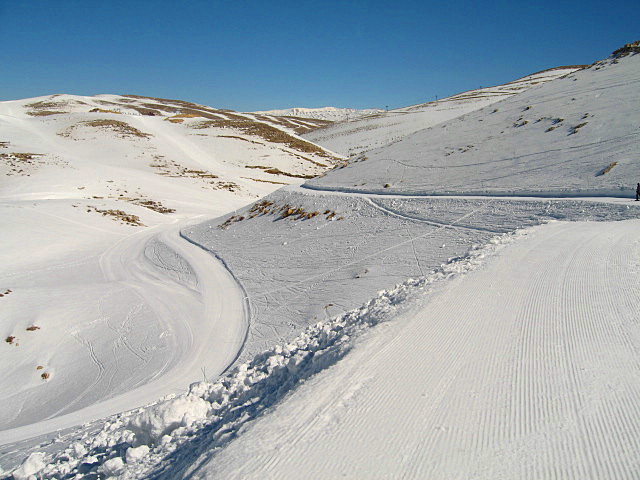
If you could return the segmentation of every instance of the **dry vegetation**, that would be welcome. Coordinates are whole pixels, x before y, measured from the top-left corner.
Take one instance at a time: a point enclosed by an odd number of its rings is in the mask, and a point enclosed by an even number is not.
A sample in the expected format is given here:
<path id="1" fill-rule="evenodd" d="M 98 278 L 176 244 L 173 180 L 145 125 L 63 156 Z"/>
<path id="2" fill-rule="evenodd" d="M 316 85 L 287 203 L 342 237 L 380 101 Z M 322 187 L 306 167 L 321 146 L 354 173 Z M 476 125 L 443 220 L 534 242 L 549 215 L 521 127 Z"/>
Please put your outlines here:
<path id="1" fill-rule="evenodd" d="M 25 176 L 29 176 L 38 166 L 46 164 L 46 162 L 38 157 L 44 157 L 44 154 L 28 153 L 22 153 L 15 152 L 11 153 L 0 153 L 0 160 L 9 167 L 9 171 L 5 174 L 8 176 L 16 175 Z"/>
<path id="2" fill-rule="evenodd" d="M 258 137 L 270 142 L 283 144 L 288 147 L 301 152 L 310 153 L 333 159 L 334 157 L 330 155 L 318 146 L 307 141 L 295 137 L 279 129 L 268 124 L 251 120 L 245 117 L 235 116 L 238 118 L 232 119 L 224 119 L 220 118 L 199 122 L 192 125 L 192 128 L 200 129 L 213 128 L 228 128 L 238 130 L 245 134 Z"/>
<path id="3" fill-rule="evenodd" d="M 144 226 L 139 217 L 135 215 L 127 213 L 121 210 L 109 209 L 100 209 L 94 206 L 88 206 L 87 211 L 88 212 L 96 211 L 94 212 L 100 213 L 104 216 L 111 216 L 115 221 L 119 221 L 125 224 L 133 226 Z"/>
<path id="4" fill-rule="evenodd" d="M 166 160 L 163 156 L 154 156 L 154 162 L 149 165 L 157 170 L 159 175 L 177 178 L 194 178 L 203 180 L 209 188 L 218 189 L 223 189 L 232 192 L 240 191 L 240 186 L 233 182 L 213 179 L 219 179 L 218 175 L 212 173 L 204 170 L 187 168 L 172 160 Z"/>
<path id="5" fill-rule="evenodd" d="M 34 102 L 30 104 L 24 105 L 29 109 L 26 113 L 31 116 L 45 116 L 69 113 L 68 107 L 69 107 L 69 101 L 46 101 L 42 101 Z M 87 105 L 83 102 L 79 101 L 73 101 L 73 103 L 80 105 Z"/>
<path id="6" fill-rule="evenodd" d="M 258 169 L 262 170 L 266 173 L 275 175 L 279 175 L 296 178 L 309 179 L 317 177 L 314 175 L 304 175 L 296 174 L 285 172 L 273 167 L 261 166 L 247 166 L 244 168 L 253 169 Z"/>
<path id="7" fill-rule="evenodd" d="M 597 176 L 601 176 L 607 174 L 619 163 L 614 161 L 614 162 L 611 163 L 606 167 L 599 171 L 596 175 Z"/>
<path id="8" fill-rule="evenodd" d="M 7 141 L 0 141 L 0 148 L 8 148 L 8 147 L 10 143 Z"/>
<path id="9" fill-rule="evenodd" d="M 98 107 L 89 110 L 90 113 L 107 113 L 120 114 L 121 112 L 115 110 L 107 109 L 96 108 Z"/>
<path id="10" fill-rule="evenodd" d="M 0 297 L 3 297 L 10 294 L 11 292 L 12 294 L 12 290 L 8 289 L 7 289 L 2 293 L 0 293 Z"/>
<path id="11" fill-rule="evenodd" d="M 166 207 L 159 201 L 150 200 L 150 199 L 127 197 L 118 197 L 118 200 L 123 200 L 136 205 L 141 206 L 159 213 L 165 214 L 174 213 L 176 209 Z"/>
<path id="12" fill-rule="evenodd" d="M 113 131 L 123 138 L 132 137 L 147 138 L 152 135 L 143 132 L 123 121 L 108 119 L 99 119 L 80 123 L 84 125 L 95 128 L 100 128 Z"/>
<path id="13" fill-rule="evenodd" d="M 273 184 L 278 185 L 290 185 L 286 182 L 280 182 L 271 180 L 261 179 L 250 177 L 240 177 L 242 178 L 258 182 Z"/>
<path id="14" fill-rule="evenodd" d="M 578 132 L 580 128 L 584 127 L 589 122 L 583 122 L 575 126 L 571 127 L 568 135 L 572 135 L 577 133 Z"/>
<path id="15" fill-rule="evenodd" d="M 316 217 L 323 217 L 327 220 L 343 220 L 344 216 L 338 216 L 337 212 L 328 209 L 323 212 L 317 211 L 307 211 L 302 207 L 294 207 L 288 204 L 281 206 L 277 205 L 273 202 L 267 200 L 263 200 L 253 205 L 246 215 L 233 215 L 217 227 L 224 229 L 228 228 L 232 224 L 248 219 L 252 219 L 259 216 L 276 216 L 275 220 L 289 219 L 296 220 L 309 220 Z"/>

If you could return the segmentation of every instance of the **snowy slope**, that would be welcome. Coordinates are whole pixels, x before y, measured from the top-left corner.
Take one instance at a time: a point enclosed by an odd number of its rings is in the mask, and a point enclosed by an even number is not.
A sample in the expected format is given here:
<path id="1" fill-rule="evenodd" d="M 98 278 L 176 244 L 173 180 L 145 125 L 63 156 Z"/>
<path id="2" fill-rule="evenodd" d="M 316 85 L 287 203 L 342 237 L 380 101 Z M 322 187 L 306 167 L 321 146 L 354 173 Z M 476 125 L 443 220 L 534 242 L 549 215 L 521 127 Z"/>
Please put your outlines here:
<path id="1" fill-rule="evenodd" d="M 327 120 L 333 122 L 339 122 L 352 120 L 361 117 L 383 112 L 383 110 L 377 109 L 359 109 L 331 107 L 313 108 L 308 108 L 299 107 L 295 108 L 255 112 L 259 114 L 280 116 L 297 117 L 311 119 Z"/>
<path id="2" fill-rule="evenodd" d="M 369 150 L 390 144 L 415 132 L 460 116 L 520 93 L 532 87 L 566 75 L 581 67 L 560 67 L 521 78 L 503 85 L 468 91 L 436 101 L 379 113 L 355 120 L 351 119 L 346 123 L 341 123 L 307 133 L 304 137 L 346 156 L 357 156 Z"/>
<path id="3" fill-rule="evenodd" d="M 312 478 L 320 471 L 323 478 L 471 478 L 491 480 L 498 478 L 587 478 L 632 479 L 638 474 L 636 441 L 640 438 L 640 415 L 636 401 L 640 393 L 637 359 L 640 249 L 637 240 L 639 221 L 610 224 L 560 222 L 532 231 L 483 268 L 457 280 L 432 296 L 424 307 L 395 318 L 387 327 L 364 339 L 334 368 L 308 382 L 221 452 L 196 461 L 189 478 Z"/>
<path id="4" fill-rule="evenodd" d="M 210 382 L 195 383 L 189 392 L 82 426 L 34 438 L 63 426 L 54 419 L 0 433 L 2 466 L 11 468 L 30 455 L 14 475 L 21 479 L 34 472 L 45 478 L 212 478 L 293 478 L 323 470 L 329 477 L 398 476 L 444 478 L 456 475 L 495 478 L 567 476 L 629 478 L 635 464 L 634 446 L 640 420 L 633 409 L 624 412 L 625 435 L 617 436 L 614 426 L 638 388 L 633 354 L 637 350 L 635 276 L 640 260 L 636 242 L 640 204 L 622 196 L 578 199 L 495 197 L 490 192 L 505 193 L 497 183 L 482 197 L 427 197 L 425 193 L 443 194 L 459 178 L 472 178 L 478 171 L 477 163 L 452 163 L 438 178 L 447 189 L 426 188 L 420 175 L 404 173 L 395 158 L 401 154 L 428 163 L 427 129 L 401 143 L 366 154 L 372 158 L 335 171 L 303 188 L 289 186 L 224 216 L 176 228 L 157 227 L 159 235 L 136 239 L 122 233 L 135 227 L 110 222 L 132 247 L 118 248 L 92 267 L 93 246 L 75 259 L 95 271 L 92 278 L 112 274 L 120 286 L 159 286 L 158 301 L 172 290 L 183 297 L 182 312 L 155 315 L 165 319 L 194 314 L 190 332 L 201 353 L 186 358 L 192 368 L 181 378 L 185 384 L 202 377 L 193 374 L 208 354 L 214 363 L 232 363 L 236 367 L 216 381 L 216 370 L 205 369 Z M 637 82 L 637 55 L 575 73 L 577 81 L 560 79 L 526 91 L 448 125 L 450 139 L 481 139 L 474 145 L 480 153 L 492 140 L 483 136 L 485 124 L 504 109 L 522 109 L 515 100 L 527 95 L 524 113 L 549 103 L 570 112 L 579 96 L 559 96 L 566 81 L 586 86 L 580 106 L 610 121 L 620 103 L 600 99 L 607 91 L 639 104 L 630 87 Z M 238 319 L 218 324 L 231 336 L 215 346 L 216 334 L 202 335 L 204 326 L 219 302 L 211 297 L 227 272 L 229 289 L 223 295 L 231 312 L 218 312 L 221 320 L 240 312 Z M 502 148 L 506 150 L 548 141 L 527 123 L 504 132 Z M 626 120 L 614 123 L 608 150 L 616 155 L 631 148 L 623 137 L 612 135 L 638 119 L 636 111 L 628 107 Z M 538 173 L 533 164 L 518 179 L 554 193 L 556 179 Z M 236 325 L 245 325 L 239 358 L 221 358 L 214 350 L 233 343 Z M 568 137 L 582 136 L 580 145 L 596 142 L 600 131 L 582 127 Z M 121 329 L 111 321 L 128 317 L 114 314 L 108 320 L 117 332 L 139 336 L 146 328 Z M 502 176 L 503 163 L 488 163 L 485 171 Z M 149 395 L 143 390 L 122 398 L 130 404 Z M 186 331 L 174 329 L 176 345 L 188 352 L 190 345 L 178 341 Z M 206 278 L 219 259 L 227 269 Z M 553 220 L 587 221 L 534 227 Z M 76 423 L 97 417 L 76 412 Z M 400 178 L 386 187 L 380 182 L 388 177 Z M 51 275 L 73 260 L 71 253 Z M 19 297 L 16 288 L 0 301 Z M 142 245 L 147 261 L 136 261 Z M 546 156 L 535 157 L 544 171 Z M 78 211 L 75 226 L 87 218 Z M 48 268 L 46 254 L 38 267 Z M 626 220 L 615 225 L 596 222 Z M 567 178 L 573 170 L 559 170 Z"/>
<path id="5" fill-rule="evenodd" d="M 640 55 L 635 54 L 621 58 L 612 58 L 566 76 L 528 90 L 490 106 L 411 135 L 385 148 L 367 152 L 366 159 L 308 184 L 312 187 L 337 189 L 347 191 L 372 191 L 389 193 L 480 194 L 488 193 L 511 195 L 547 194 L 558 195 L 612 195 L 631 196 L 638 181 L 638 152 L 640 148 L 640 133 L 638 116 L 640 73 Z"/>
<path id="6" fill-rule="evenodd" d="M 111 398 L 111 406 L 92 410 L 94 418 L 154 400 L 165 393 L 184 388 L 184 377 L 200 378 L 203 369 L 212 376 L 220 373 L 235 359 L 247 333 L 241 291 L 229 272 L 214 259 L 176 235 L 180 226 L 237 208 L 281 186 L 302 181 L 325 170 L 337 160 L 332 154 L 297 137 L 289 120 L 264 120 L 180 101 L 108 95 L 94 97 L 54 96 L 0 103 L 0 219 L 2 223 L 0 289 L 2 295 L 0 369 L 2 376 L 0 425 L 2 429 L 25 426 L 39 420 L 71 415 L 63 425 L 82 422 L 87 416 L 73 417 L 74 412 Z M 220 298 L 236 298 L 235 302 L 223 303 Z"/>

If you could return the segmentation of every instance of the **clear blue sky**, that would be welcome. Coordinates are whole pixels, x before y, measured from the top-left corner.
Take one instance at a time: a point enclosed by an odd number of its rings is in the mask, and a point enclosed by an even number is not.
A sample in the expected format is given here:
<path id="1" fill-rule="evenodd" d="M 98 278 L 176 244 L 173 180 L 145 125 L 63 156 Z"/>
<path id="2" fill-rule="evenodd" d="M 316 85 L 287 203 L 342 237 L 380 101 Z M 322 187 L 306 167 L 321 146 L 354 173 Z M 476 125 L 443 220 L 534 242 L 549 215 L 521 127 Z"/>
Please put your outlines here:
<path id="1" fill-rule="evenodd" d="M 187 100 L 217 107 L 245 111 L 296 106 L 401 107 L 483 86 L 504 83 L 533 72 L 560 65 L 593 63 L 626 43 L 640 39 L 640 1 L 544 1 L 344 1 L 188 1 L 80 1 L 48 0 L 20 1 L 0 0 L 0 101 L 58 93 L 89 95 L 101 93 L 137 94 Z"/>

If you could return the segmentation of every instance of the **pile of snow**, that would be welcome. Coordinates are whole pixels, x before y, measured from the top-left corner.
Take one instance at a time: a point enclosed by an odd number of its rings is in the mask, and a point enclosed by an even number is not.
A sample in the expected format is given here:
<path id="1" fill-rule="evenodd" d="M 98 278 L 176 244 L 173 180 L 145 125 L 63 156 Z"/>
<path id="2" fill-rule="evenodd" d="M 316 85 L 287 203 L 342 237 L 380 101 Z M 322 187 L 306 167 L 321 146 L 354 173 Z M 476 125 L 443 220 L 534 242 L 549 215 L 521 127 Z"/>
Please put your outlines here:
<path id="1" fill-rule="evenodd" d="M 531 88 L 572 73 L 582 67 L 574 66 L 556 68 L 521 78 L 503 85 L 473 90 L 432 102 L 391 110 L 387 112 L 382 111 L 348 123 L 341 123 L 304 134 L 304 138 L 320 144 L 333 151 L 349 157 L 357 156 L 364 152 L 391 144 L 416 132 L 482 108 L 504 99 L 521 93 Z"/>
<path id="2" fill-rule="evenodd" d="M 352 121 L 358 118 L 380 113 L 384 111 L 380 109 L 364 109 L 342 108 L 333 107 L 309 108 L 296 107 L 287 109 L 274 110 L 255 112 L 256 113 L 265 115 L 286 116 L 296 117 L 310 119 L 315 119 L 328 120 L 334 122 Z"/>

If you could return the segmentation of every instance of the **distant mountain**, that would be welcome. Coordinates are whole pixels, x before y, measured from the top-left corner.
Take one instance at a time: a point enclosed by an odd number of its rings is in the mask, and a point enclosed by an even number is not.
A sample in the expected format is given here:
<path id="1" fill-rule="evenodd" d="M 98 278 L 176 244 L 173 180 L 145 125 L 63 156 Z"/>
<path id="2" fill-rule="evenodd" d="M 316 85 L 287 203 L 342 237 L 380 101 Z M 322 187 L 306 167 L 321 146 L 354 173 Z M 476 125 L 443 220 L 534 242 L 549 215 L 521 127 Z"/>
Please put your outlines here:
<path id="1" fill-rule="evenodd" d="M 321 108 L 295 108 L 255 112 L 260 114 L 269 115 L 295 117 L 310 119 L 320 119 L 335 122 L 340 122 L 352 120 L 369 115 L 381 113 L 385 110 L 378 109 L 358 109 L 330 107 L 323 107 Z"/>

